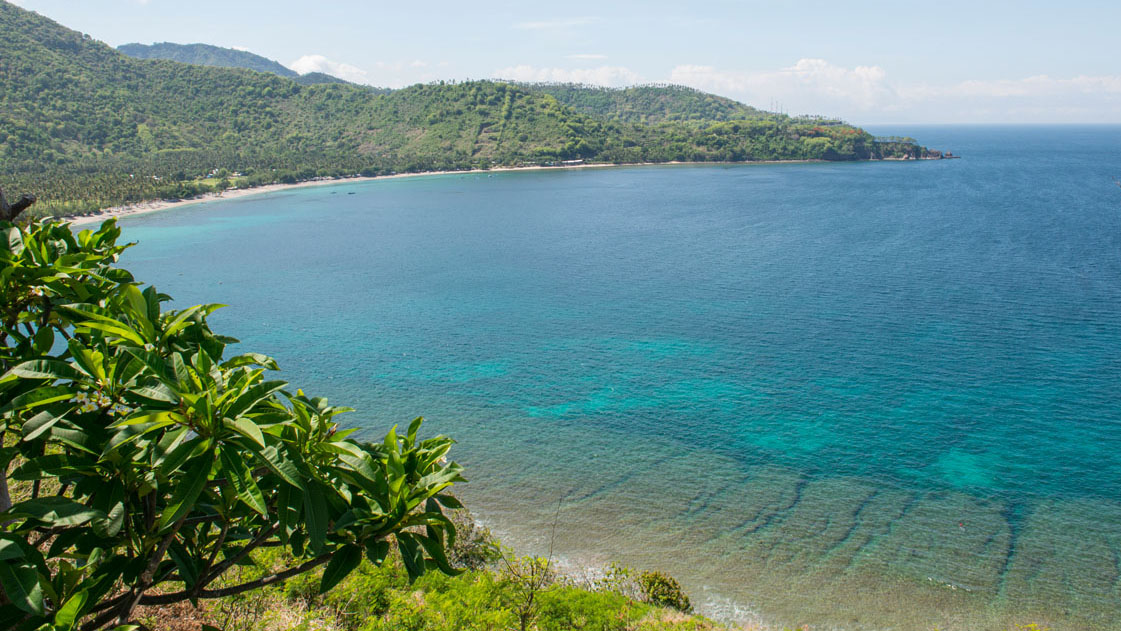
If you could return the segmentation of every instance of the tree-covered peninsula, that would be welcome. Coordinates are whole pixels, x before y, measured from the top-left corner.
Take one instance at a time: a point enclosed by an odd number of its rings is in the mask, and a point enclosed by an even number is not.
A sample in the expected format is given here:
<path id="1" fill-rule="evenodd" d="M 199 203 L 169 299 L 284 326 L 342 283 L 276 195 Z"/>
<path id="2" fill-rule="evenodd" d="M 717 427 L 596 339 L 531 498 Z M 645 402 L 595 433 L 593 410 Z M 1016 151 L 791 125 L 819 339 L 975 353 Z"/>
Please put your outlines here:
<path id="1" fill-rule="evenodd" d="M 864 130 L 833 120 L 798 118 L 763 112 L 726 99 L 684 88 L 652 86 L 613 91 L 579 86 L 520 85 L 496 81 L 440 82 L 385 92 L 339 82 L 304 85 L 278 74 L 189 64 L 160 59 L 136 59 L 30 11 L 0 1 L 0 78 L 0 175 L 7 189 L 37 193 L 40 214 L 84 214 L 108 206 L 151 199 L 187 197 L 227 183 L 207 175 L 242 174 L 237 184 L 245 186 L 325 177 L 552 164 L 574 161 L 622 163 L 685 161 L 856 160 L 926 156 L 926 149 L 910 141 L 880 143 Z"/>

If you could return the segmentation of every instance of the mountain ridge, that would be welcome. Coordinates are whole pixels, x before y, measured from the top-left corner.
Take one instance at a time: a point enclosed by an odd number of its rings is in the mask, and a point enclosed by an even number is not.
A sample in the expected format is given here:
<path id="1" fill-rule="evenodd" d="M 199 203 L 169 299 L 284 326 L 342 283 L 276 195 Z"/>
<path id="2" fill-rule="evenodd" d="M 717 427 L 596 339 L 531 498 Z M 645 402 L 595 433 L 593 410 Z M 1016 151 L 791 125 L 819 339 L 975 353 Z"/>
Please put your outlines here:
<path id="1" fill-rule="evenodd" d="M 299 73 L 275 61 L 248 51 L 221 47 L 203 43 L 181 44 L 166 42 L 149 44 L 131 43 L 120 45 L 116 49 L 128 56 L 139 59 L 163 59 L 197 65 L 230 68 L 241 68 L 270 73 L 292 79 L 299 77 Z"/>
<path id="2" fill-rule="evenodd" d="M 301 74 L 276 61 L 246 50 L 221 47 L 204 43 L 182 44 L 163 42 L 149 45 L 134 43 L 120 45 L 116 49 L 126 55 L 136 59 L 160 59 L 196 65 L 225 68 L 240 68 L 273 74 L 290 79 L 302 85 L 310 85 L 332 83 L 360 85 L 326 73 L 315 71 Z M 387 89 L 364 86 L 375 92 L 385 92 Z"/>

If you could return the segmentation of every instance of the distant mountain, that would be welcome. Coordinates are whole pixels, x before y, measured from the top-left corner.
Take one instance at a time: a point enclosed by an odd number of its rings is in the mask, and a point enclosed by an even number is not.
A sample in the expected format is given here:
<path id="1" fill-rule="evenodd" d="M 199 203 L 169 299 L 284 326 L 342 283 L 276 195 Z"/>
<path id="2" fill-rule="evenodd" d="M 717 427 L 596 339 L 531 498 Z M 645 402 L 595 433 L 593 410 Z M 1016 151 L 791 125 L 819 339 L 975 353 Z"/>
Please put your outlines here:
<path id="1" fill-rule="evenodd" d="M 59 214 L 88 211 L 125 202 L 195 194 L 206 184 L 202 177 L 213 172 L 243 173 L 245 185 L 357 174 L 485 168 L 497 165 L 558 164 L 567 161 L 626 163 L 679 161 L 846 160 L 924 155 L 924 148 L 909 142 L 877 142 L 864 130 L 833 121 L 809 121 L 755 111 L 714 96 L 678 88 L 646 88 L 617 92 L 568 85 L 558 92 L 491 81 L 433 83 L 385 92 L 345 83 L 298 84 L 294 79 L 240 68 L 209 67 L 159 59 L 135 59 L 37 14 L 0 1 L 0 187 L 11 193 L 35 193 L 40 197 L 39 210 Z M 731 117 L 738 106 L 743 120 L 697 119 L 694 115 Z"/>
<path id="2" fill-rule="evenodd" d="M 191 64 L 227 68 L 241 68 L 274 74 L 291 79 L 302 85 L 338 84 L 359 85 L 322 72 L 312 72 L 301 75 L 277 62 L 249 52 L 203 44 L 183 44 L 165 43 L 151 45 L 129 44 L 118 46 L 117 50 L 131 57 L 139 59 L 161 59 Z M 389 89 L 367 86 L 360 86 L 375 93 L 386 93 Z"/>
<path id="3" fill-rule="evenodd" d="M 297 78 L 299 74 L 277 62 L 249 52 L 199 43 L 193 44 L 178 44 L 166 42 L 148 45 L 133 43 L 118 46 L 117 50 L 131 57 L 139 59 L 164 59 L 183 63 L 216 67 L 249 69 L 254 71 L 270 73 L 289 78 Z"/>

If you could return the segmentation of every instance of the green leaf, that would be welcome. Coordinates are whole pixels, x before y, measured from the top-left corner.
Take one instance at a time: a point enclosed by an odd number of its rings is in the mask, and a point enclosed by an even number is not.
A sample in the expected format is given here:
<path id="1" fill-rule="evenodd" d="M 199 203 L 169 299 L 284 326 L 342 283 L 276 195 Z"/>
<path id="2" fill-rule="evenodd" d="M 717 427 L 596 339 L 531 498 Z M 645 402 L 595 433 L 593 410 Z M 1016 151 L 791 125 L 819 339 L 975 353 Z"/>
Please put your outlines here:
<path id="1" fill-rule="evenodd" d="M 208 305 L 195 305 L 178 313 L 173 320 L 169 323 L 164 331 L 164 340 L 176 334 L 191 324 L 190 318 L 201 312 L 205 316 L 226 305 L 214 304 Z"/>
<path id="2" fill-rule="evenodd" d="M 423 552 L 412 534 L 405 532 L 397 532 L 396 538 L 403 562 L 409 576 L 410 585 L 413 582 L 426 571 L 426 567 Z"/>
<path id="3" fill-rule="evenodd" d="M 49 433 L 51 438 L 62 442 L 74 448 L 96 455 L 100 455 L 100 453 L 93 450 L 100 447 L 100 441 L 96 440 L 90 433 L 67 421 L 60 419 L 60 421 L 50 428 Z"/>
<path id="4" fill-rule="evenodd" d="M 158 528 L 161 532 L 168 528 L 191 510 L 206 486 L 213 463 L 213 453 L 206 453 L 196 458 L 194 463 L 190 464 L 188 469 L 179 481 L 177 488 L 161 516 Z"/>
<path id="5" fill-rule="evenodd" d="M 410 449 L 415 443 L 417 434 L 421 425 L 424 421 L 423 417 L 418 417 L 413 420 L 408 428 L 407 435 L 406 444 Z"/>
<path id="6" fill-rule="evenodd" d="M 140 346 L 147 344 L 148 342 L 140 333 L 133 328 L 125 324 L 111 324 L 107 322 L 84 322 L 77 326 L 77 331 L 83 332 L 90 331 L 99 331 L 111 337 L 118 337 L 127 342 Z"/>
<path id="7" fill-rule="evenodd" d="M 49 354 L 53 346 L 55 337 L 53 329 L 48 326 L 43 326 L 34 334 L 34 347 L 36 352 L 41 355 Z"/>
<path id="8" fill-rule="evenodd" d="M 273 394 L 286 386 L 288 382 L 276 380 L 278 381 L 269 381 L 260 383 L 248 389 L 242 394 L 226 409 L 224 414 L 229 418 L 236 418 L 248 410 L 261 401 L 266 399 Z"/>
<path id="9" fill-rule="evenodd" d="M 57 379 L 78 381 L 86 378 L 87 376 L 67 362 L 59 360 L 31 360 L 18 365 L 11 369 L 5 376 L 9 374 L 24 378 L 35 379 Z"/>
<path id="10" fill-rule="evenodd" d="M 17 410 L 26 410 L 60 401 L 68 400 L 74 396 L 73 388 L 69 386 L 46 386 L 36 388 L 13 398 L 6 404 L 0 407 L 0 414 L 5 414 Z"/>
<path id="11" fill-rule="evenodd" d="M 10 473 L 10 478 L 18 480 L 33 480 L 46 477 L 59 477 L 63 476 L 88 474 L 93 473 L 89 470 L 96 465 L 96 460 L 81 454 L 54 453 L 25 460 Z"/>
<path id="12" fill-rule="evenodd" d="M 240 455 L 229 449 L 224 449 L 220 455 L 222 466 L 222 471 L 233 486 L 240 500 L 262 516 L 268 516 L 268 511 L 264 497 L 253 478 L 251 472 Z"/>
<path id="13" fill-rule="evenodd" d="M 165 410 L 161 411 L 153 411 L 139 410 L 111 424 L 111 427 L 118 428 L 122 428 L 130 426 L 150 424 L 161 425 L 172 423 L 187 424 L 186 419 L 177 412 Z"/>
<path id="14" fill-rule="evenodd" d="M 297 530 L 299 515 L 302 508 L 302 502 L 298 496 L 299 490 L 285 484 L 279 487 L 277 501 L 278 520 L 280 525 L 280 535 L 282 542 L 287 543 L 291 535 Z"/>
<path id="15" fill-rule="evenodd" d="M 375 566 L 381 566 L 388 554 L 390 547 L 389 542 L 384 539 L 379 539 L 375 540 L 367 540 L 364 545 L 367 558 Z"/>
<path id="16" fill-rule="evenodd" d="M 175 542 L 168 548 L 168 553 L 179 572 L 180 576 L 185 584 L 188 588 L 194 586 L 199 577 L 198 567 L 196 565 L 196 560 L 184 546 L 180 542 Z"/>
<path id="17" fill-rule="evenodd" d="M 123 526 L 126 512 L 124 500 L 125 496 L 125 489 L 121 483 L 116 483 L 107 491 L 99 491 L 95 496 L 95 506 L 106 512 L 106 517 L 93 520 L 91 524 L 96 535 L 104 539 L 116 537 Z"/>
<path id="18" fill-rule="evenodd" d="M 54 619 L 55 628 L 61 631 L 67 631 L 73 628 L 79 619 L 88 599 L 88 592 L 83 590 L 73 595 L 56 613 Z"/>
<path id="19" fill-rule="evenodd" d="M 321 553 L 326 538 L 328 522 L 328 509 L 326 500 L 322 489 L 310 488 L 303 496 L 304 504 L 304 512 L 309 538 L 309 543 L 313 552 L 317 554 Z"/>
<path id="20" fill-rule="evenodd" d="M 253 441 L 262 448 L 266 447 L 264 436 L 259 427 L 256 423 L 249 419 L 243 418 L 232 419 L 226 421 L 227 426 L 240 434 Z"/>
<path id="21" fill-rule="evenodd" d="M 155 462 L 159 472 L 166 477 L 171 477 L 174 473 L 179 470 L 184 463 L 192 457 L 198 455 L 196 452 L 200 452 L 205 448 L 206 438 L 197 436 L 185 442 L 177 445 Z"/>
<path id="22" fill-rule="evenodd" d="M 299 469 L 287 456 L 284 450 L 278 449 L 277 445 L 271 445 L 257 452 L 265 461 L 266 465 L 287 482 L 306 493 L 306 489 Z"/>
<path id="23" fill-rule="evenodd" d="M 28 517 L 52 526 L 73 526 L 82 524 L 99 517 L 105 517 L 103 513 L 67 498 L 54 496 L 26 500 L 14 505 L 6 514 L 12 517 Z"/>
<path id="24" fill-rule="evenodd" d="M 162 384 L 152 386 L 139 386 L 130 388 L 129 393 L 137 395 L 147 399 L 171 403 L 179 403 L 179 398 L 170 388 Z"/>
<path id="25" fill-rule="evenodd" d="M 117 450 L 122 446 L 147 434 L 175 425 L 176 421 L 169 418 L 170 413 L 161 413 L 148 416 L 136 417 L 135 422 L 121 425 L 107 444 L 103 455 L 107 455 Z M 158 418 L 161 419 L 153 422 L 145 422 L 149 418 Z"/>
<path id="26" fill-rule="evenodd" d="M 463 570 L 453 569 L 447 558 L 443 543 L 438 538 L 419 535 L 414 535 L 424 548 L 440 570 L 444 573 L 450 576 L 455 576 L 463 573 Z"/>
<path id="27" fill-rule="evenodd" d="M 340 582 L 358 566 L 362 558 L 362 547 L 355 545 L 346 545 L 336 551 L 328 563 L 321 580 L 319 594 L 324 594 Z"/>
<path id="28" fill-rule="evenodd" d="M 63 417 L 54 415 L 48 411 L 42 411 L 26 421 L 23 426 L 23 435 L 22 440 L 25 442 L 30 442 L 35 440 L 40 437 L 43 433 L 48 431 Z"/>
<path id="29" fill-rule="evenodd" d="M 7 562 L 0 562 L 0 584 L 9 600 L 17 607 L 23 611 L 38 615 L 44 615 L 43 593 L 39 582 L 39 574 L 33 566 L 26 564 L 15 564 Z"/>
<path id="30" fill-rule="evenodd" d="M 152 325 L 150 321 L 151 315 L 148 310 L 151 304 L 147 295 L 147 289 L 144 293 L 134 285 L 128 285 L 123 288 L 122 294 L 126 300 L 125 305 L 125 310 L 131 317 L 130 319 L 147 329 L 151 329 Z M 147 288 L 153 291 L 151 295 L 154 296 L 154 288 Z M 155 305 L 158 311 L 158 302 Z"/>
<path id="31" fill-rule="evenodd" d="M 19 227 L 11 226 L 6 231 L 6 239 L 8 251 L 15 256 L 19 256 L 23 252 L 24 248 L 23 234 Z"/>
<path id="32" fill-rule="evenodd" d="M 222 364 L 222 368 L 231 369 L 246 366 L 260 366 L 269 370 L 280 370 L 274 358 L 258 353 L 246 353 L 232 358 Z"/>
<path id="33" fill-rule="evenodd" d="M 439 494 L 434 497 L 441 505 L 451 509 L 463 509 L 464 507 L 462 503 L 458 499 L 451 495 L 447 494 Z"/>
<path id="34" fill-rule="evenodd" d="M 397 427 L 395 424 L 385 436 L 383 444 L 387 452 L 392 453 L 397 453 L 399 450 L 398 441 L 396 431 Z"/>
<path id="35" fill-rule="evenodd" d="M 80 369 L 90 376 L 99 379 L 105 379 L 104 363 L 105 357 L 102 352 L 85 347 L 77 338 L 69 340 L 68 345 L 74 361 Z"/>
<path id="36" fill-rule="evenodd" d="M 22 542 L 18 543 L 9 539 L 0 539 L 0 561 L 4 561 L 16 559 L 22 559 L 26 556 L 21 546 Z"/>

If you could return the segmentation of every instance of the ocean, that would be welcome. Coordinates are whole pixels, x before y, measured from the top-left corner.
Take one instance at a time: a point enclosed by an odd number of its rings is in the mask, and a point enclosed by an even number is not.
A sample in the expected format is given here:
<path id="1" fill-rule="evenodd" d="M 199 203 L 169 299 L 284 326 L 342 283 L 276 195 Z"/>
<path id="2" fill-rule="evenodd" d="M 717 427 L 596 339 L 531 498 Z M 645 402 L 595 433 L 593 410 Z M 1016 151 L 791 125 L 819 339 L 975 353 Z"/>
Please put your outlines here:
<path id="1" fill-rule="evenodd" d="M 295 189 L 126 218 L 123 236 L 138 243 L 122 261 L 139 278 L 176 297 L 175 308 L 212 301 L 229 305 L 211 318 L 215 329 L 243 340 L 239 348 L 274 355 L 293 386 L 357 409 L 346 420 L 372 438 L 423 414 L 426 432 L 449 434 L 470 482 L 456 489 L 476 516 L 522 554 L 553 554 L 568 567 L 598 567 L 610 562 L 666 571 L 682 581 L 702 611 L 721 618 L 818 629 L 1001 630 L 1032 623 L 1058 630 L 1121 629 L 1121 187 L 1121 127 L 891 126 L 871 131 L 914 136 L 923 144 L 963 156 L 959 161 L 655 166 L 439 175 Z"/>

